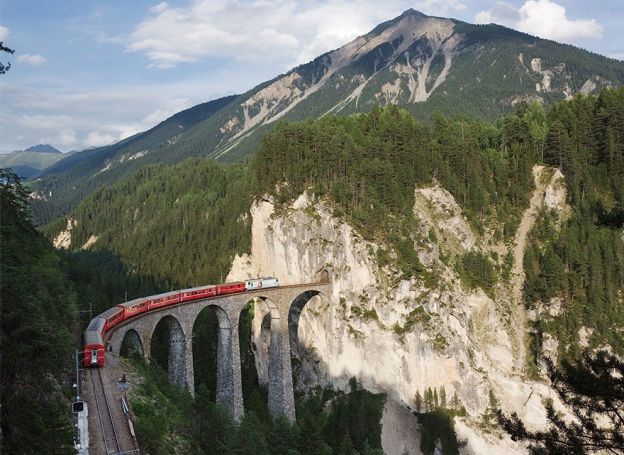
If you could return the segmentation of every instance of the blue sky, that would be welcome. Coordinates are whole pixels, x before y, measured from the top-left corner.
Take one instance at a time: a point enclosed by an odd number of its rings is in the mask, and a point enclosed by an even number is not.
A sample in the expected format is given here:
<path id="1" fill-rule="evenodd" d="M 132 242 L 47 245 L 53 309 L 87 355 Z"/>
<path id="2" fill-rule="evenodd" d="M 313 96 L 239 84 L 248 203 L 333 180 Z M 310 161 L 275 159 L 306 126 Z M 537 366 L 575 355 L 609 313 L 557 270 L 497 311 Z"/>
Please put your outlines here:
<path id="1" fill-rule="evenodd" d="M 11 71 L 0 77 L 0 152 L 22 149 L 37 143 L 49 143 L 64 151 L 108 144 L 148 128 L 184 108 L 228 94 L 240 93 L 324 52 L 338 47 L 411 7 L 431 15 L 457 18 L 469 22 L 495 22 L 539 36 L 573 44 L 613 58 L 624 59 L 624 0 L 476 0 L 319 0 L 172 0 L 165 2 L 136 0 L 0 0 L 0 40 L 15 51 L 14 55 L 2 54 L 0 61 L 12 63 Z"/>

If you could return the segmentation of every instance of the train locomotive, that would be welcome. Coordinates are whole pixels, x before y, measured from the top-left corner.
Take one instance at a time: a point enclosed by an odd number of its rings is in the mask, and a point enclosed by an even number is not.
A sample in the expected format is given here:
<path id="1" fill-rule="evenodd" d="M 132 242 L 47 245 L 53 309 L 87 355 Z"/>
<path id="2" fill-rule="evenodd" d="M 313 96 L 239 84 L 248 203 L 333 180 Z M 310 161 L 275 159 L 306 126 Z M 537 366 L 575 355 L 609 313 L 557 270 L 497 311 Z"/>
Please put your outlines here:
<path id="1" fill-rule="evenodd" d="M 119 324 L 140 314 L 172 305 L 229 294 L 241 293 L 266 288 L 279 287 L 279 279 L 272 277 L 264 277 L 244 281 L 192 288 L 179 291 L 174 291 L 143 298 L 139 298 L 114 306 L 92 319 L 84 333 L 84 359 L 83 363 L 85 367 L 103 367 L 105 363 L 105 349 L 104 340 L 106 333 Z"/>

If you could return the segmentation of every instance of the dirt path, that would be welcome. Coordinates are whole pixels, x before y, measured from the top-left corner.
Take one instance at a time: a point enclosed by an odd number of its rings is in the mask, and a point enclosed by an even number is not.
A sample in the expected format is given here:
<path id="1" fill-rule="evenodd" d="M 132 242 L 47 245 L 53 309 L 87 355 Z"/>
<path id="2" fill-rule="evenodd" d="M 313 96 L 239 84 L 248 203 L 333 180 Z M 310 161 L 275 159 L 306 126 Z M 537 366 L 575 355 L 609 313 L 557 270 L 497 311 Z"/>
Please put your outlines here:
<path id="1" fill-rule="evenodd" d="M 525 330 L 527 323 L 526 313 L 523 306 L 523 297 L 522 293 L 525 280 L 525 275 L 523 265 L 524 254 L 526 249 L 529 234 L 535 223 L 538 214 L 543 204 L 546 188 L 556 179 L 555 174 L 547 183 L 543 178 L 545 167 L 537 164 L 533 169 L 533 175 L 535 187 L 531 198 L 529 207 L 525 211 L 522 219 L 514 238 L 514 259 L 511 282 L 512 297 L 514 302 L 514 320 L 518 322 L 513 326 L 516 328 L 515 339 L 515 343 L 518 349 L 518 356 L 516 366 L 517 371 L 521 373 L 526 361 L 526 353 Z"/>

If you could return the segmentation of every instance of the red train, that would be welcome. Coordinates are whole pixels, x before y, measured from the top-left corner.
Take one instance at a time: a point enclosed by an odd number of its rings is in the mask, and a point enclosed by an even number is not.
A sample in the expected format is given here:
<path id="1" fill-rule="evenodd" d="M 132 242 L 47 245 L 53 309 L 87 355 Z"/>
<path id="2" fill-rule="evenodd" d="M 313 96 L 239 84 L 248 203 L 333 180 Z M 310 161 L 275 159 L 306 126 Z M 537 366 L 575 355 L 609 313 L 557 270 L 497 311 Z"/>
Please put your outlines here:
<path id="1" fill-rule="evenodd" d="M 100 367 L 105 365 L 105 349 L 103 341 L 105 334 L 120 323 L 143 313 L 176 304 L 228 294 L 238 293 L 263 288 L 280 286 L 278 279 L 273 277 L 264 277 L 245 281 L 199 287 L 178 291 L 174 291 L 153 296 L 135 299 L 115 306 L 92 319 L 84 334 L 84 367 Z"/>

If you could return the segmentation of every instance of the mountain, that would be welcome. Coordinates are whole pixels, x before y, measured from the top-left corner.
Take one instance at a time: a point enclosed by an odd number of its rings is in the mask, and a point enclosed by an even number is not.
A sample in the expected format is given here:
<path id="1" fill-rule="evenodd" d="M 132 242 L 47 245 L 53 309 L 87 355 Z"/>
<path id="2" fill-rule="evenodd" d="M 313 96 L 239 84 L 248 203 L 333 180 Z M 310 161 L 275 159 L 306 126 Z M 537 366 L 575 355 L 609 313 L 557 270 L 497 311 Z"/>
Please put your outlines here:
<path id="1" fill-rule="evenodd" d="M 472 114 L 485 119 L 493 119 L 513 109 L 522 101 L 536 101 L 548 105 L 581 93 L 597 93 L 601 88 L 624 84 L 624 63 L 570 46 L 538 38 L 497 25 L 474 25 L 451 19 L 427 16 L 414 10 L 409 10 L 396 18 L 381 24 L 370 32 L 341 47 L 260 85 L 242 95 L 213 101 L 177 114 L 151 130 L 111 146 L 83 152 L 60 162 L 43 174 L 44 179 L 32 187 L 48 199 L 47 208 L 36 203 L 34 210 L 40 222 L 66 213 L 91 190 L 110 183 L 147 163 L 161 162 L 172 163 L 191 156 L 206 156 L 225 161 L 240 160 L 255 150 L 261 137 L 280 119 L 294 120 L 369 111 L 376 104 L 397 104 L 421 119 L 429 119 L 435 110 L 452 115 Z M 185 126 L 180 118 L 196 113 L 194 120 Z"/>
<path id="2" fill-rule="evenodd" d="M 25 151 L 29 152 L 46 153 L 52 153 L 61 154 L 62 152 L 54 147 L 48 144 L 40 144 L 29 147 Z"/>
<path id="3" fill-rule="evenodd" d="M 64 157 L 60 151 L 51 145 L 45 144 L 38 144 L 30 147 L 22 151 L 16 151 L 6 154 L 0 155 L 0 168 L 11 168 L 21 179 L 28 179 L 38 174 L 43 170 L 60 160 Z"/>
<path id="4" fill-rule="evenodd" d="M 148 277 L 174 288 L 209 282 L 239 280 L 257 276 L 277 276 L 284 285 L 314 281 L 318 269 L 329 268 L 333 293 L 311 300 L 303 311 L 287 315 L 299 328 L 292 332 L 293 382 L 301 391 L 330 386 L 335 390 L 346 390 L 354 377 L 366 389 L 380 392 L 409 409 L 381 429 L 413 427 L 416 435 L 382 435 L 385 453 L 405 453 L 402 444 L 420 444 L 421 453 L 433 453 L 439 438 L 444 453 L 457 453 L 460 440 L 466 453 L 526 454 L 526 447 L 501 433 L 493 410 L 516 413 L 533 428 L 546 428 L 546 401 L 564 409 L 545 377 L 542 357 L 576 359 L 582 350 L 607 347 L 619 355 L 624 354 L 622 283 L 624 279 L 624 122 L 624 87 L 556 104 L 546 112 L 538 105 L 523 106 L 492 123 L 468 116 L 453 120 L 439 114 L 428 124 L 393 106 L 374 108 L 367 114 L 279 124 L 264 139 L 249 166 L 229 166 L 207 159 L 186 160 L 175 166 L 150 166 L 88 196 L 69 217 L 49 226 L 47 232 L 75 254 L 116 254 L 135 277 Z M 262 302 L 250 313 L 253 347 L 258 384 L 267 385 L 270 329 Z M 195 368 L 196 385 L 202 381 L 217 368 Z M 302 429 L 313 428 L 299 415 Z M 165 430 L 176 433 L 174 424 Z M 445 441 L 444 434 L 457 436 Z"/>
<path id="5" fill-rule="evenodd" d="M 198 105 L 178 113 L 149 130 L 132 136 L 112 145 L 77 152 L 59 161 L 49 168 L 32 184 L 33 198 L 32 209 L 37 222 L 45 222 L 65 213 L 80 202 L 89 192 L 111 183 L 147 164 L 156 162 L 173 163 L 194 155 L 191 151 L 176 153 L 168 153 L 168 147 L 176 143 L 180 136 L 187 130 L 218 112 L 234 100 L 237 96 L 229 96 Z"/>

